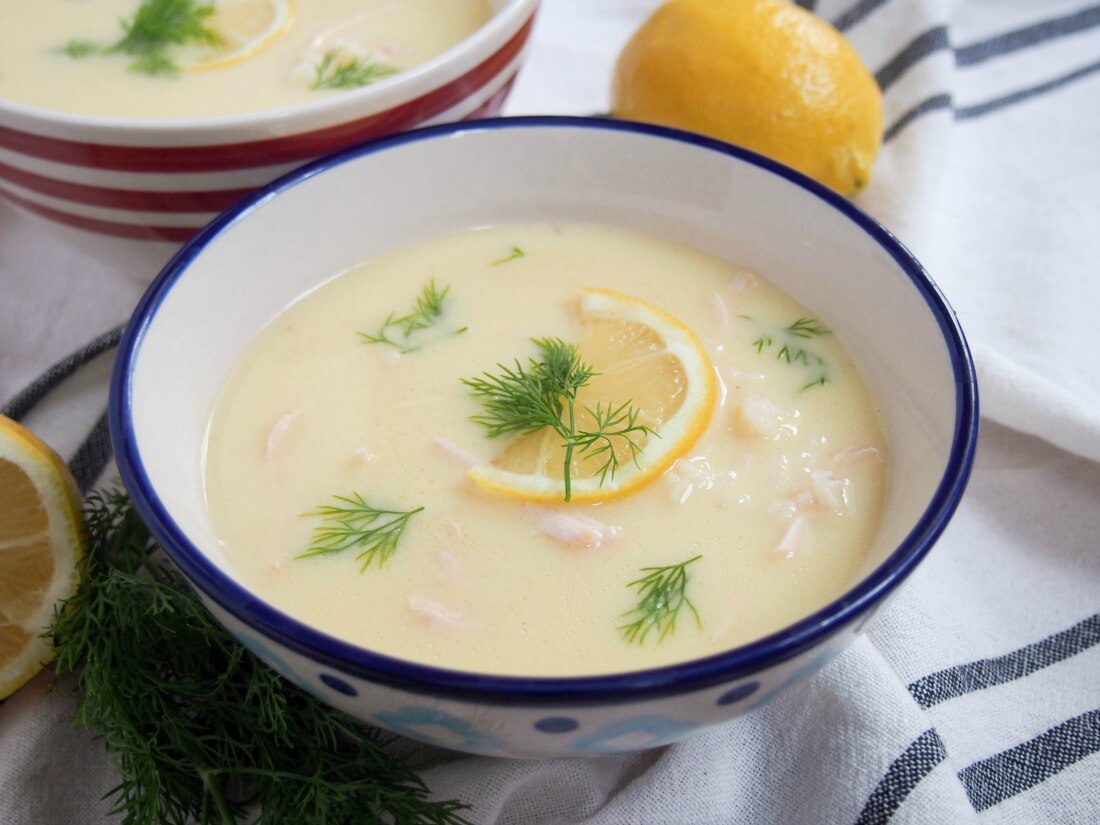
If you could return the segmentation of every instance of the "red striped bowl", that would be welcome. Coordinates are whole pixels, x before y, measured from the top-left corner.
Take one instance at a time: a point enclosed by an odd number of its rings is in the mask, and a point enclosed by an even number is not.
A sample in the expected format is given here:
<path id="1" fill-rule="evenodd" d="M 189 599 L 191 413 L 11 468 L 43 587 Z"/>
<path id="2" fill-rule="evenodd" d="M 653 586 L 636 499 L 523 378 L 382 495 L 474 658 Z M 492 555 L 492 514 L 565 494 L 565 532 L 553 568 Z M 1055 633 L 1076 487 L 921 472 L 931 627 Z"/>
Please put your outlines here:
<path id="1" fill-rule="evenodd" d="M 306 161 L 361 141 L 419 126 L 491 116 L 500 109 L 523 60 L 539 0 L 498 0 L 493 18 L 467 39 L 430 61 L 372 86 L 313 103 L 228 117 L 172 121 L 132 120 L 79 116 L 0 101 L 0 194 L 24 209 L 71 226 L 120 237 L 181 242 L 240 197 Z"/>

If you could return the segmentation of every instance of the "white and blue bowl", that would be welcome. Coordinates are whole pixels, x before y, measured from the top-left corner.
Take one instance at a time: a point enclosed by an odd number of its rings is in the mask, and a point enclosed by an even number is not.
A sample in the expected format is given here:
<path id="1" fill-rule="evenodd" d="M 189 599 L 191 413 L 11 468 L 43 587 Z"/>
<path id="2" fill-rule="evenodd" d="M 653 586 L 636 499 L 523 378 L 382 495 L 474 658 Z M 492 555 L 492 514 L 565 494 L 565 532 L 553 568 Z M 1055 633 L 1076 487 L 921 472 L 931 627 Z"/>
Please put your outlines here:
<path id="1" fill-rule="evenodd" d="M 251 650 L 300 687 L 363 721 L 439 746 L 482 754 L 524 757 L 604 754 L 663 745 L 762 705 L 836 656 L 930 550 L 956 509 L 968 478 L 977 441 L 978 413 L 974 368 L 954 314 L 921 266 L 891 234 L 847 201 L 786 167 L 725 144 L 669 129 L 603 120 L 524 118 L 441 126 L 374 142 L 313 163 L 273 183 L 217 218 L 181 249 L 145 294 L 122 340 L 111 387 L 110 426 L 122 477 L 140 514 L 212 612 Z M 326 634 L 265 602 L 232 576 L 204 503 L 201 463 L 204 433 L 219 387 L 241 351 L 287 304 L 333 274 L 398 245 L 462 228 L 517 221 L 561 219 L 617 225 L 693 246 L 758 271 L 828 321 L 859 365 L 880 411 L 890 452 L 889 489 L 880 529 L 860 577 L 841 598 L 767 638 L 713 656 L 650 670 L 577 678 L 509 677 L 443 669 L 379 654 Z"/>

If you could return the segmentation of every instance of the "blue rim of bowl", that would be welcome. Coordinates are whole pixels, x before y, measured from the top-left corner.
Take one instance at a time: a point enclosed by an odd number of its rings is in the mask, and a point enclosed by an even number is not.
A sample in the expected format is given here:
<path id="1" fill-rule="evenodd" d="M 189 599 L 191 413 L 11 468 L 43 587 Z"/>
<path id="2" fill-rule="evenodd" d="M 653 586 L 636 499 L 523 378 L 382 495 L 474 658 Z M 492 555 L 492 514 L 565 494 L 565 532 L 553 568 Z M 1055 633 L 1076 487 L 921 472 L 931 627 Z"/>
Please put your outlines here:
<path id="1" fill-rule="evenodd" d="M 176 253 L 142 297 L 122 338 L 112 374 L 109 404 L 110 433 L 120 473 L 138 513 L 191 584 L 243 624 L 317 664 L 342 675 L 411 692 L 487 704 L 518 704 L 541 707 L 627 703 L 685 693 L 734 682 L 792 658 L 860 620 L 903 581 L 930 550 L 956 510 L 969 478 L 977 443 L 979 421 L 977 387 L 972 358 L 953 309 L 918 261 L 889 231 L 844 198 L 798 172 L 752 152 L 696 134 L 658 126 L 609 119 L 540 116 L 469 121 L 425 128 L 365 143 L 314 161 L 259 189 L 214 219 Z M 376 653 L 312 628 L 257 598 L 208 562 L 177 525 L 149 481 L 137 449 L 131 418 L 131 381 L 143 338 L 165 296 L 203 248 L 221 233 L 282 192 L 318 174 L 355 159 L 409 143 L 482 131 L 533 128 L 563 128 L 626 132 L 689 144 L 763 169 L 817 197 L 859 226 L 893 258 L 923 297 L 941 329 L 956 381 L 956 411 L 952 444 L 943 477 L 922 517 L 886 560 L 840 598 L 794 624 L 755 642 L 701 659 L 648 670 L 583 677 L 517 677 L 480 674 L 425 665 Z"/>

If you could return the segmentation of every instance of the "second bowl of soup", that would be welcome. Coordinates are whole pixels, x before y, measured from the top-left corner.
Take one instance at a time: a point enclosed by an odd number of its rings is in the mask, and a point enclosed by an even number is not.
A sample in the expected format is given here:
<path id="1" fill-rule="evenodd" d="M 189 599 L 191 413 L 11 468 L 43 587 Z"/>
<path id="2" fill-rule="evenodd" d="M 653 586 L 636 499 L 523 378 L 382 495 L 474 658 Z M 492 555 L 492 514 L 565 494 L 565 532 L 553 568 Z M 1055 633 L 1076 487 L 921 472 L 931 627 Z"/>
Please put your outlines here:
<path id="1" fill-rule="evenodd" d="M 182 241 L 232 202 L 305 161 L 365 139 L 424 125 L 492 115 L 500 109 L 523 60 L 538 0 L 224 0 L 179 3 L 174 0 L 12 0 L 4 5 L 5 25 L 0 28 L 0 194 L 22 208 L 71 226 L 123 237 Z"/>

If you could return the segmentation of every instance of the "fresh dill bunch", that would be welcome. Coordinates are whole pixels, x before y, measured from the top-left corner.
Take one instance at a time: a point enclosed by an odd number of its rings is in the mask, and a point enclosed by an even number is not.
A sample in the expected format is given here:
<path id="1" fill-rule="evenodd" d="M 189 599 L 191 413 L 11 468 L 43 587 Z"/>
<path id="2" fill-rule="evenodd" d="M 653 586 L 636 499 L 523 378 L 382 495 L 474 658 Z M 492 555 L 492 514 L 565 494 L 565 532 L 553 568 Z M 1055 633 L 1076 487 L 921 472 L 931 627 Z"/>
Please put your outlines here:
<path id="1" fill-rule="evenodd" d="M 374 508 L 357 492 L 348 496 L 333 496 L 338 504 L 321 506 L 302 515 L 320 517 L 323 521 L 313 531 L 309 548 L 296 557 L 305 558 L 335 553 L 354 548 L 361 548 L 356 558 L 362 562 L 361 572 L 365 571 L 377 557 L 379 568 L 393 556 L 410 519 L 425 508 L 420 507 L 407 511 L 386 510 Z"/>
<path id="2" fill-rule="evenodd" d="M 321 61 L 315 68 L 315 77 L 311 87 L 315 90 L 322 89 L 341 89 L 362 87 L 394 74 L 398 71 L 395 67 L 380 61 L 353 56 L 349 59 L 341 56 L 348 54 L 340 49 L 332 49 L 324 53 Z"/>
<path id="3" fill-rule="evenodd" d="M 206 20 L 216 12 L 213 4 L 187 0 L 143 0 L 132 18 L 121 21 L 124 34 L 116 43 L 106 46 L 100 46 L 89 41 L 72 40 L 60 49 L 71 58 L 82 58 L 95 54 L 124 54 L 136 58 L 130 67 L 133 71 L 154 76 L 175 75 L 179 68 L 167 54 L 169 46 L 191 44 L 216 46 L 224 42 L 219 34 L 206 26 Z"/>
<path id="4" fill-rule="evenodd" d="M 703 555 L 698 555 L 688 560 L 671 566 L 641 568 L 642 577 L 628 583 L 628 587 L 636 588 L 640 597 L 637 605 L 625 614 L 624 618 L 636 617 L 634 621 L 620 626 L 628 642 L 642 644 L 651 631 L 658 631 L 658 643 L 675 630 L 677 617 L 683 608 L 687 607 L 695 618 L 697 626 L 701 627 L 701 622 L 695 607 L 685 594 L 689 578 L 686 567 L 701 559 Z"/>
<path id="5" fill-rule="evenodd" d="M 625 444 L 635 464 L 642 448 L 636 439 L 655 434 L 648 426 L 637 423 L 639 412 L 629 401 L 583 408 L 594 421 L 591 429 L 579 428 L 576 404 L 578 392 L 597 374 L 591 366 L 582 361 L 577 347 L 556 338 L 531 339 L 540 352 L 540 359 L 531 358 L 525 368 L 517 358 L 513 367 L 498 363 L 499 375 L 484 373 L 479 377 L 461 380 L 482 403 L 485 412 L 470 419 L 483 426 L 489 439 L 511 434 L 531 434 L 550 427 L 562 438 L 564 501 L 571 501 L 571 471 L 574 454 L 603 459 L 596 472 L 602 486 L 608 478 L 613 479 L 620 462 L 616 445 Z"/>
<path id="6" fill-rule="evenodd" d="M 800 389 L 800 392 L 816 386 L 824 386 L 827 380 L 825 360 L 798 341 L 811 339 L 832 333 L 819 320 L 808 317 L 800 317 L 781 331 L 782 338 L 779 342 L 779 348 L 776 352 L 776 358 L 789 364 L 800 365 L 808 369 L 816 369 L 816 373 L 812 379 Z M 761 334 L 751 343 L 759 354 L 770 349 L 778 342 L 769 334 Z M 750 320 L 747 316 L 739 316 Z"/>
<path id="7" fill-rule="evenodd" d="M 56 648 L 55 674 L 73 674 L 80 700 L 73 724 L 97 731 L 113 758 L 121 779 L 108 795 L 125 825 L 203 825 L 313 823 L 428 823 L 454 825 L 467 822 L 460 813 L 466 806 L 454 801 L 432 802 L 411 756 L 393 756 L 399 737 L 363 726 L 303 692 L 247 652 L 207 611 L 186 581 L 163 561 L 161 553 L 124 493 L 91 495 L 84 510 L 86 549 L 78 592 L 56 611 L 50 632 Z"/>
<path id="8" fill-rule="evenodd" d="M 439 289 L 433 279 L 424 286 L 415 300 L 414 308 L 403 316 L 392 311 L 382 323 L 377 333 L 373 334 L 358 332 L 361 342 L 367 344 L 381 344 L 394 347 L 403 354 L 415 351 L 421 346 L 411 344 L 410 338 L 416 333 L 434 326 L 442 316 L 444 311 L 444 302 L 450 290 L 449 285 Z M 389 337 L 392 329 L 398 329 L 402 340 Z M 467 326 L 455 330 L 452 334 L 459 334 L 467 331 Z"/>

